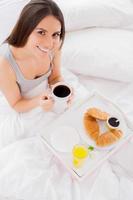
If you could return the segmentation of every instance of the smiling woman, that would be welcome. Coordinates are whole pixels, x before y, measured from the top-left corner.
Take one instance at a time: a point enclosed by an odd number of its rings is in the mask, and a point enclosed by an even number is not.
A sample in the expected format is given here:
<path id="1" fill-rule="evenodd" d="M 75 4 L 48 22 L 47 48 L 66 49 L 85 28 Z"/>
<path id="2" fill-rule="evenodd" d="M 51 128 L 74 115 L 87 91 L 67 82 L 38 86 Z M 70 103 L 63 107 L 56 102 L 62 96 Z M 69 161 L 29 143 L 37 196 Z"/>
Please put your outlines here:
<path id="1" fill-rule="evenodd" d="M 60 69 L 60 61 L 61 47 L 63 43 L 64 39 L 65 32 L 64 19 L 61 11 L 57 4 L 51 0 L 31 0 L 23 9 L 17 22 L 11 33 L 0 48 L 1 53 L 0 58 L 0 67 L 1 71 L 0 76 L 0 88 L 2 92 L 6 98 L 11 107 L 15 109 L 18 112 L 25 112 L 30 110 L 40 105 L 40 99 L 44 99 L 44 93 L 31 99 L 25 99 L 24 94 L 35 87 L 43 81 L 46 89 L 48 84 L 52 84 L 61 80 L 62 80 Z M 52 99 L 48 95 L 48 100 L 41 105 L 46 112 L 51 109 L 53 105 Z"/>
<path id="2" fill-rule="evenodd" d="M 49 91 L 52 85 L 59 81 L 63 81 L 60 68 L 61 50 L 63 43 L 65 35 L 65 31 L 64 18 L 62 13 L 59 7 L 54 1 L 50 0 L 32 0 L 27 4 L 26 4 L 21 13 L 17 22 L 12 31 L 4 42 L 0 47 L 0 98 L 0 103 L 4 101 L 6 110 L 12 111 L 17 114 L 17 118 L 22 127 L 21 119 L 19 114 L 26 113 L 30 112 L 35 109 L 40 109 L 44 116 L 48 111 L 52 111 L 54 105 L 54 101 Z M 2 112 L 0 108 L 0 115 L 3 129 L 0 132 L 7 134 L 10 128 L 13 127 L 13 134 L 16 133 L 15 126 L 16 121 L 8 124 L 8 131 L 7 128 L 7 124 L 2 122 L 6 119 L 5 112 Z M 39 119 L 38 125 L 44 119 Z M 9 114 L 7 111 L 7 116 L 13 118 Z M 19 132 L 21 132 L 21 127 L 19 127 Z M 9 122 L 13 121 L 10 118 Z"/>

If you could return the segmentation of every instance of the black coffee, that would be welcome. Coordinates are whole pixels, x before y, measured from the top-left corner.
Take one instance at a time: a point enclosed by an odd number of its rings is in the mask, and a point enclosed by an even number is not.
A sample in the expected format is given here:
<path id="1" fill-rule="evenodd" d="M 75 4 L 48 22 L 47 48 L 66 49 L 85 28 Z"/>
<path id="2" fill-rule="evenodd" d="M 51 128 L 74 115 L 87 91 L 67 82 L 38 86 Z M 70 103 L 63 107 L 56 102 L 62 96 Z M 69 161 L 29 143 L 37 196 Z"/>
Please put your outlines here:
<path id="1" fill-rule="evenodd" d="M 116 127 L 118 127 L 120 123 L 120 122 L 117 118 L 113 117 L 111 117 L 108 122 L 111 126 Z"/>
<path id="2" fill-rule="evenodd" d="M 56 95 L 58 97 L 59 97 L 63 98 L 68 96 L 71 92 L 69 88 L 67 86 L 63 85 L 58 85 L 60 86 L 55 87 L 53 92 L 55 96 Z"/>

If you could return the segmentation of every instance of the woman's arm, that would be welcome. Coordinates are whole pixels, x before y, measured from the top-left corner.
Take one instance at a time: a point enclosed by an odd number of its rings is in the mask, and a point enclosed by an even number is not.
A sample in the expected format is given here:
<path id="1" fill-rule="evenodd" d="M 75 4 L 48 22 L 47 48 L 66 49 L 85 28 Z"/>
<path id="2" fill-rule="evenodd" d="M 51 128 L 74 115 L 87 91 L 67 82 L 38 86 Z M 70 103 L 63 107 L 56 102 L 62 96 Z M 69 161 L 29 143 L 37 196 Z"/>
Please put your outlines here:
<path id="1" fill-rule="evenodd" d="M 8 62 L 2 58 L 1 60 L 0 58 L 0 89 L 2 93 L 3 93 L 11 107 L 17 111 L 18 112 L 25 112 L 30 110 L 38 106 L 39 106 L 39 101 L 41 97 L 41 95 L 39 96 L 37 96 L 31 99 L 26 99 L 22 97 L 18 86 L 16 82 L 16 78 L 15 74 L 11 68 Z"/>
<path id="2" fill-rule="evenodd" d="M 52 72 L 50 76 L 48 81 L 50 86 L 51 85 L 52 85 L 56 83 L 56 82 L 63 81 L 63 78 L 61 74 L 61 50 L 59 50 L 55 53 L 53 61 L 52 65 L 53 64 L 52 68 Z"/>

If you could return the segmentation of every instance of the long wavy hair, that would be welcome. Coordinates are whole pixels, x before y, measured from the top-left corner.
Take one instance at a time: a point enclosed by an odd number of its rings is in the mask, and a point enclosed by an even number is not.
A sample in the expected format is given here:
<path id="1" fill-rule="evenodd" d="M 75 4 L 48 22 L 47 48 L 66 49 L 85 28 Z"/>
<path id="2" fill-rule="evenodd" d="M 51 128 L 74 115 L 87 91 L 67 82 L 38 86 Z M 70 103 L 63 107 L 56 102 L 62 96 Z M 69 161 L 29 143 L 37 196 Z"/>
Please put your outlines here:
<path id="1" fill-rule="evenodd" d="M 30 34 L 35 28 L 41 20 L 47 16 L 51 15 L 55 17 L 61 24 L 61 33 L 60 37 L 61 43 L 60 49 L 61 48 L 64 41 L 65 33 L 65 27 L 64 18 L 62 12 L 58 6 L 54 1 L 50 0 L 32 0 L 27 4 L 26 4 L 24 8 L 22 10 L 18 20 L 12 31 L 5 41 L 6 42 L 16 47 L 23 47 L 26 43 Z"/>

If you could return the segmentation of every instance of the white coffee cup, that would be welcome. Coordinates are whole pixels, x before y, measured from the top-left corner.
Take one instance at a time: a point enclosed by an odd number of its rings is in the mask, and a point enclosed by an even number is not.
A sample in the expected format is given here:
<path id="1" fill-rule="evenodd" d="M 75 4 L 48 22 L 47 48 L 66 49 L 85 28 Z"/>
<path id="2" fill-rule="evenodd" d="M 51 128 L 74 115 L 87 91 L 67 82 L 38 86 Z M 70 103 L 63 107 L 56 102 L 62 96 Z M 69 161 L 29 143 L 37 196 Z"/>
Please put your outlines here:
<path id="1" fill-rule="evenodd" d="M 67 103 L 69 99 L 72 94 L 72 90 L 70 86 L 67 83 L 63 82 L 59 82 L 55 84 L 52 87 L 52 97 L 54 100 L 54 106 L 53 111 L 59 114 L 60 113 L 61 113 L 67 109 L 68 107 L 68 103 Z"/>

